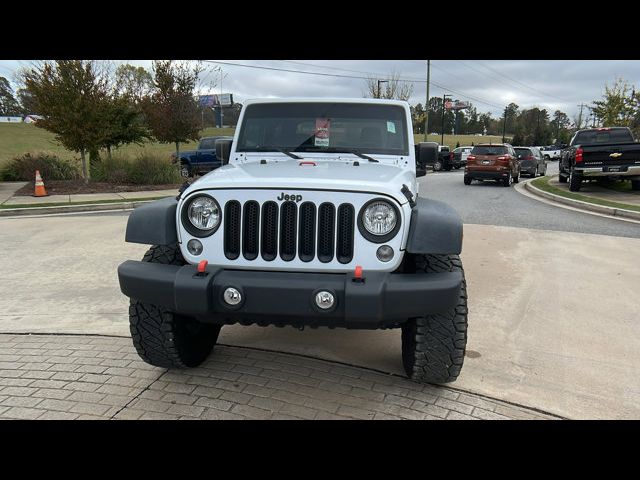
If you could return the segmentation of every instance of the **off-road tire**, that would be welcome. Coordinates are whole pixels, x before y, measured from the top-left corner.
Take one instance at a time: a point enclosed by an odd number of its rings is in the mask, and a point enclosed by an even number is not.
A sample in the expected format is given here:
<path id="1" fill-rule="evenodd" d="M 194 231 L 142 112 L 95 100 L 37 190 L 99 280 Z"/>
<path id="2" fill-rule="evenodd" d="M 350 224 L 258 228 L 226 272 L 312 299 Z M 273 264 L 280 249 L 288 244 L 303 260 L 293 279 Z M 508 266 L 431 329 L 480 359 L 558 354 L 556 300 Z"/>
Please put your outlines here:
<path id="1" fill-rule="evenodd" d="M 176 314 L 160 306 L 144 303 L 131 299 L 129 308 L 130 330 L 134 346 L 142 359 L 151 365 L 167 368 L 186 368 L 198 366 L 209 356 L 217 340 L 221 326 L 213 324 L 202 323 L 193 318 Z M 186 265 L 177 244 L 164 246 L 152 246 L 145 254 L 142 261 L 170 265 Z"/>
<path id="2" fill-rule="evenodd" d="M 631 180 L 631 189 L 634 191 L 640 191 L 640 180 Z"/>
<path id="3" fill-rule="evenodd" d="M 573 192 L 577 192 L 580 190 L 582 183 L 582 177 L 572 172 L 569 177 L 569 190 Z"/>
<path id="4" fill-rule="evenodd" d="M 455 381 L 461 370 L 464 360 L 467 338 L 467 297 L 463 266 L 458 255 L 414 255 L 416 274 L 424 274 L 459 271 L 463 273 L 463 281 L 458 300 L 457 305 L 446 312 L 410 319 L 402 325 L 402 358 L 405 371 L 408 377 L 416 381 L 428 383 L 446 383 Z"/>
<path id="5" fill-rule="evenodd" d="M 442 162 L 438 160 L 434 163 L 433 168 L 434 171 L 441 171 L 442 169 Z"/>
<path id="6" fill-rule="evenodd" d="M 464 185 L 471 185 L 472 181 L 473 180 L 469 177 L 465 176 L 464 179 Z"/>

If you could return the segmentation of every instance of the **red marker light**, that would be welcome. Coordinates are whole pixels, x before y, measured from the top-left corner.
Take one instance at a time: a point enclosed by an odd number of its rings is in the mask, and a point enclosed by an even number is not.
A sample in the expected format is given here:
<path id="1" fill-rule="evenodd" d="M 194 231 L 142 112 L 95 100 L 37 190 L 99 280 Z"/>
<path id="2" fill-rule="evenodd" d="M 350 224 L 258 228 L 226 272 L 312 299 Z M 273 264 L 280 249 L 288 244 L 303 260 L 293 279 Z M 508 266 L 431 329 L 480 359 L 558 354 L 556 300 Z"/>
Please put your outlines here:
<path id="1" fill-rule="evenodd" d="M 199 262 L 197 268 L 198 273 L 205 273 L 208 262 L 207 260 L 203 260 Z"/>
<path id="2" fill-rule="evenodd" d="M 355 267 L 354 276 L 355 279 L 362 279 L 362 267 L 358 265 L 358 266 Z"/>
<path id="3" fill-rule="evenodd" d="M 311 161 L 303 161 L 299 163 L 300 166 L 307 165 L 316 166 L 317 164 L 315 162 Z"/>

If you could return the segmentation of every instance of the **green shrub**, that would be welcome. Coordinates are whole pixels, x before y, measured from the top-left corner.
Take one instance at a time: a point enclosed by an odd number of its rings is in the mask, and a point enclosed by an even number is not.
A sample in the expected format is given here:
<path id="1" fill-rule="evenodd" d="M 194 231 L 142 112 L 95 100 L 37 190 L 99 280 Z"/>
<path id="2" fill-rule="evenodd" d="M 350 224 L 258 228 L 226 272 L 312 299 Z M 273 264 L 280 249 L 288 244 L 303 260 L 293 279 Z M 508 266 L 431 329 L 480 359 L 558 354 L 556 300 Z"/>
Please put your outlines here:
<path id="1" fill-rule="evenodd" d="M 81 175 L 78 161 L 71 161 L 60 159 L 56 154 L 51 152 L 42 151 L 40 152 L 29 152 L 15 157 L 5 165 L 0 173 L 0 179 L 7 181 L 34 181 L 36 169 L 39 171 L 44 180 L 70 180 L 79 178 Z"/>
<path id="2" fill-rule="evenodd" d="M 115 155 L 110 159 L 104 158 L 93 167 L 91 174 L 92 180 L 98 182 L 106 182 L 118 184 L 139 184 L 143 185 L 166 184 L 176 184 L 181 182 L 181 178 L 176 165 L 171 163 L 169 159 L 163 155 L 147 153 L 143 153 L 133 158 L 125 156 Z"/>

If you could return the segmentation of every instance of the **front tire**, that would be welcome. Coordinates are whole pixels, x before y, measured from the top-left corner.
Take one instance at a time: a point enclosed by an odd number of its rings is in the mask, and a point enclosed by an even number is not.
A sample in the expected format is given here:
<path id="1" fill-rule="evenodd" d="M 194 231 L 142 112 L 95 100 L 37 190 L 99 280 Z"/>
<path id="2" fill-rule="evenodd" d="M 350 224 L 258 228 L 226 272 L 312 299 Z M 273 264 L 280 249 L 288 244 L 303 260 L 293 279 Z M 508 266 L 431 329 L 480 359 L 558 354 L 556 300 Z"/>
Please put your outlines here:
<path id="1" fill-rule="evenodd" d="M 423 274 L 458 271 L 462 273 L 463 280 L 457 305 L 446 312 L 410 319 L 402 325 L 402 358 L 405 371 L 408 377 L 416 381 L 428 383 L 446 383 L 455 381 L 460 373 L 464 360 L 467 338 L 467 297 L 463 266 L 458 255 L 415 255 L 415 265 L 417 274 Z"/>
<path id="2" fill-rule="evenodd" d="M 174 313 L 161 306 L 144 303 L 131 299 L 129 309 L 130 329 L 134 346 L 138 354 L 145 362 L 155 366 L 167 368 L 185 368 L 198 366 L 209 356 L 217 340 L 221 327 L 220 325 L 202 323 L 193 318 Z M 186 265 L 177 244 L 164 246 L 154 246 L 146 252 L 142 260 L 148 262 L 169 265 Z"/>
<path id="3" fill-rule="evenodd" d="M 436 171 L 441 171 L 442 169 L 442 163 L 440 161 L 436 161 L 433 166 L 433 170 Z"/>

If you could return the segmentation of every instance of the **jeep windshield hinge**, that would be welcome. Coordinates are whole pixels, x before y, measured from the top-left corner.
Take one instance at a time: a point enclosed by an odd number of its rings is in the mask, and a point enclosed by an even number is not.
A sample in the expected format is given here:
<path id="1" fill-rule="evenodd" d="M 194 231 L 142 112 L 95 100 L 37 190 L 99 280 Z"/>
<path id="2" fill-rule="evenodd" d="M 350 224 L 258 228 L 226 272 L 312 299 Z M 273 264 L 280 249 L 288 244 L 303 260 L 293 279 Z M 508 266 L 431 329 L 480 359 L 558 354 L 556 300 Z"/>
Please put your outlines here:
<path id="1" fill-rule="evenodd" d="M 401 191 L 407 199 L 411 208 L 415 207 L 416 205 L 416 201 L 415 203 L 414 197 L 410 190 L 406 185 L 407 184 L 403 184 Z"/>

